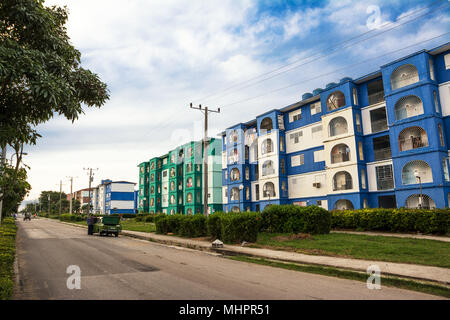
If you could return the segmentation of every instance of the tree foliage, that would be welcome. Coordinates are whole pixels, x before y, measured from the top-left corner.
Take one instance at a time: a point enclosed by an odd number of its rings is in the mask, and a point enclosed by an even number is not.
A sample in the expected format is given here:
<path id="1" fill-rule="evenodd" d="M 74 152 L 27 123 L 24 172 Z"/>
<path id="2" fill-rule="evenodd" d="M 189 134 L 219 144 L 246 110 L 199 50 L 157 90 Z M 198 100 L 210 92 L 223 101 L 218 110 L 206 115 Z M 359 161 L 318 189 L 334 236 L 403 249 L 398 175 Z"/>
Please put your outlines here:
<path id="1" fill-rule="evenodd" d="M 89 70 L 82 68 L 80 64 L 81 54 L 70 43 L 65 24 L 68 17 L 67 8 L 55 7 L 45 7 L 42 0 L 1 0 L 0 6 L 0 145 L 19 143 L 34 144 L 39 136 L 34 127 L 52 118 L 56 113 L 65 117 L 69 120 L 74 121 L 83 113 L 82 105 L 100 107 L 109 99 L 109 95 L 106 84 L 102 83 L 97 75 Z"/>
<path id="2" fill-rule="evenodd" d="M 3 216 L 7 216 L 14 212 L 18 212 L 17 211 L 20 204 L 31 189 L 31 185 L 27 181 L 27 173 L 25 169 L 21 168 L 16 171 L 12 166 L 5 165 L 0 168 L 0 185 L 4 186 L 2 190 L 3 209 L 2 212 Z"/>

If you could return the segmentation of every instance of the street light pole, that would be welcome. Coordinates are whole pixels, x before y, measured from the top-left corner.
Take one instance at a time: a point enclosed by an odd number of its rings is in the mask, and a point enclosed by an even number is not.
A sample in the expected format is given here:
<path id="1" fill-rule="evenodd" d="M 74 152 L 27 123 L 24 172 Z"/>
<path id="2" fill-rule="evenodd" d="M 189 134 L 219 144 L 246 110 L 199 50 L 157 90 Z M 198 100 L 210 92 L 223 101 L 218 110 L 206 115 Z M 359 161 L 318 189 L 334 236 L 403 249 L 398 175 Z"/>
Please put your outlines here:
<path id="1" fill-rule="evenodd" d="M 69 203 L 70 210 L 70 214 L 72 214 L 72 202 L 73 186 L 73 179 L 78 177 L 66 177 L 69 178 L 70 182 L 70 193 L 69 197 L 70 205 Z"/>
<path id="2" fill-rule="evenodd" d="M 414 174 L 416 178 L 419 182 L 420 191 L 419 204 L 419 208 L 422 208 L 423 204 L 423 197 L 422 192 L 421 177 L 419 176 L 419 172 L 416 170 L 415 169 Z"/>

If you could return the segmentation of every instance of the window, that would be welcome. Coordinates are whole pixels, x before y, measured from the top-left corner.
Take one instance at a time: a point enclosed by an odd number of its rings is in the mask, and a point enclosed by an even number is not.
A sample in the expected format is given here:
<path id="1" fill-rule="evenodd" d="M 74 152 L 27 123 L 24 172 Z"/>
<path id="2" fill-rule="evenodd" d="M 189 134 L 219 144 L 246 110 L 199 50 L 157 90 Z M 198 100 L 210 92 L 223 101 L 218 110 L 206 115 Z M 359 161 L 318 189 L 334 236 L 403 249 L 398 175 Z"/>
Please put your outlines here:
<path id="1" fill-rule="evenodd" d="M 285 151 L 284 148 L 284 137 L 282 136 L 280 136 L 280 152 L 284 152 Z"/>
<path id="2" fill-rule="evenodd" d="M 170 183 L 170 191 L 177 191 L 175 190 L 176 186 L 175 188 L 175 183 L 176 182 L 172 181 Z"/>
<path id="3" fill-rule="evenodd" d="M 363 208 L 368 208 L 368 203 L 367 198 L 364 198 L 363 201 Z"/>
<path id="4" fill-rule="evenodd" d="M 193 148 L 192 147 L 188 147 L 187 151 L 186 154 L 187 152 L 187 157 L 192 157 L 193 155 Z"/>
<path id="5" fill-rule="evenodd" d="M 377 189 L 378 191 L 385 190 L 389 190 L 394 188 L 394 184 L 393 175 L 392 165 L 386 165 L 382 166 L 378 166 L 374 169 L 376 169 Z"/>
<path id="6" fill-rule="evenodd" d="M 198 176 L 196 180 L 197 181 L 196 184 L 199 189 L 201 186 L 201 176 Z"/>
<path id="7" fill-rule="evenodd" d="M 345 144 L 339 144 L 335 146 L 334 146 L 331 151 L 331 162 L 332 164 L 350 161 L 350 148 Z"/>
<path id="8" fill-rule="evenodd" d="M 353 88 L 353 102 L 356 107 L 358 104 L 358 93 L 356 88 Z"/>
<path id="9" fill-rule="evenodd" d="M 383 82 L 381 79 L 368 83 L 367 87 L 368 89 L 368 95 L 369 105 L 372 105 L 377 104 L 383 101 L 384 101 L 384 91 Z"/>
<path id="10" fill-rule="evenodd" d="M 188 208 L 186 212 L 188 216 L 189 215 L 193 215 L 193 209 L 192 208 Z"/>
<path id="11" fill-rule="evenodd" d="M 311 115 L 315 115 L 316 114 L 321 113 L 321 102 L 319 101 L 310 105 Z"/>
<path id="12" fill-rule="evenodd" d="M 397 102 L 394 108 L 396 120 L 401 120 L 422 114 L 424 113 L 422 100 L 419 97 L 412 95 L 401 98 Z"/>
<path id="13" fill-rule="evenodd" d="M 176 173 L 176 171 L 174 167 L 173 166 L 170 170 L 170 177 L 173 177 L 171 178 L 175 177 Z"/>
<path id="14" fill-rule="evenodd" d="M 274 168 L 273 161 L 269 160 L 268 160 L 264 162 L 262 168 L 262 176 L 265 176 L 275 174 L 275 170 Z"/>
<path id="15" fill-rule="evenodd" d="M 371 127 L 372 133 L 375 133 L 383 131 L 388 129 L 387 120 L 386 109 L 387 108 L 383 107 L 382 108 L 378 108 L 370 111 Z"/>
<path id="16" fill-rule="evenodd" d="M 246 196 L 245 195 L 246 200 L 250 200 L 250 191 L 248 185 L 245 189 L 245 194 Z"/>
<path id="17" fill-rule="evenodd" d="M 299 109 L 295 111 L 289 113 L 289 122 L 292 122 L 297 121 L 301 119 L 301 109 Z"/>
<path id="18" fill-rule="evenodd" d="M 151 194 L 154 194 L 155 192 L 155 187 L 153 186 L 151 186 L 150 191 Z"/>
<path id="19" fill-rule="evenodd" d="M 145 171 L 144 166 L 141 166 L 140 170 L 142 174 L 143 172 L 144 174 L 144 169 Z"/>
<path id="20" fill-rule="evenodd" d="M 255 187 L 255 198 L 257 199 L 254 199 L 258 201 L 260 200 L 259 191 L 259 184 L 256 184 Z"/>
<path id="21" fill-rule="evenodd" d="M 238 141 L 238 134 L 236 130 L 234 130 L 230 133 L 229 137 L 229 141 L 231 144 L 239 142 Z"/>
<path id="22" fill-rule="evenodd" d="M 154 170 L 155 168 L 155 161 L 152 161 L 151 164 L 151 170 Z"/>
<path id="23" fill-rule="evenodd" d="M 249 160 L 249 147 L 247 146 L 246 145 L 244 151 L 245 149 L 245 160 Z"/>
<path id="24" fill-rule="evenodd" d="M 392 90 L 398 89 L 415 83 L 419 81 L 419 75 L 416 67 L 410 64 L 406 64 L 408 65 L 403 65 L 399 67 L 392 73 L 391 78 L 391 86 Z"/>
<path id="25" fill-rule="evenodd" d="M 153 173 L 152 172 L 150 181 L 153 182 L 155 181 L 155 174 Z"/>
<path id="26" fill-rule="evenodd" d="M 450 69 L 450 54 L 446 54 L 444 57 L 445 64 L 446 70 Z"/>
<path id="27" fill-rule="evenodd" d="M 268 182 L 264 184 L 263 189 L 263 194 L 265 198 L 270 197 L 275 197 L 276 193 L 275 192 L 275 187 L 273 183 L 272 182 Z"/>
<path id="28" fill-rule="evenodd" d="M 259 167 L 257 166 L 255 166 L 255 180 L 258 180 L 259 178 Z"/>
<path id="29" fill-rule="evenodd" d="M 291 165 L 292 167 L 304 165 L 304 154 L 299 154 L 301 155 L 293 156 L 291 158 Z"/>
<path id="30" fill-rule="evenodd" d="M 333 178 L 333 191 L 350 190 L 353 188 L 352 183 L 352 179 L 351 175 L 347 172 L 346 171 L 342 171 L 337 173 L 336 173 Z"/>
<path id="31" fill-rule="evenodd" d="M 322 139 L 322 133 L 323 129 L 321 124 L 320 126 L 316 126 L 311 128 L 312 138 L 313 140 Z"/>
<path id="32" fill-rule="evenodd" d="M 239 161 L 239 152 L 237 148 L 233 148 L 235 149 L 230 150 L 228 158 L 228 163 L 230 164 L 234 163 L 238 163 Z"/>
<path id="33" fill-rule="evenodd" d="M 299 143 L 300 139 L 300 137 L 304 136 L 302 131 L 299 131 L 291 134 L 290 135 L 290 139 L 292 141 L 290 142 L 295 144 Z"/>
<path id="34" fill-rule="evenodd" d="M 339 108 L 344 107 L 346 104 L 345 98 L 344 94 L 340 91 L 335 91 L 328 96 L 327 101 L 327 110 L 330 111 L 335 110 Z"/>
<path id="35" fill-rule="evenodd" d="M 171 195 L 170 198 L 170 204 L 174 205 L 175 203 L 176 205 L 176 199 L 175 195 Z"/>
<path id="36" fill-rule="evenodd" d="M 364 169 L 361 169 L 361 187 L 362 189 L 366 189 L 366 173 Z"/>
<path id="37" fill-rule="evenodd" d="M 246 166 L 245 171 L 245 178 L 246 180 L 250 180 L 250 170 L 248 166 Z"/>
<path id="38" fill-rule="evenodd" d="M 272 130 L 273 128 L 273 123 L 271 118 L 268 117 L 263 119 L 260 126 L 260 130 L 266 131 L 268 132 Z"/>
<path id="39" fill-rule="evenodd" d="M 285 160 L 286 159 L 282 158 L 280 160 L 280 170 L 281 174 L 286 174 L 285 165 Z"/>
<path id="40" fill-rule="evenodd" d="M 403 185 L 418 184 L 419 182 L 424 183 L 433 183 L 432 171 L 429 165 L 425 161 L 419 160 L 415 160 L 408 163 L 403 167 L 402 172 L 402 181 Z"/>
<path id="41" fill-rule="evenodd" d="M 415 126 L 416 127 L 410 127 L 403 130 L 401 132 L 398 139 L 399 143 L 399 151 L 405 151 L 424 147 L 428 147 L 428 140 L 426 132 L 423 128 Z"/>
<path id="42" fill-rule="evenodd" d="M 193 171 L 193 164 L 191 163 L 187 163 L 186 166 L 186 173 L 189 173 Z"/>
<path id="43" fill-rule="evenodd" d="M 193 186 L 193 179 L 194 178 L 190 177 L 186 180 L 186 187 L 188 188 L 192 188 Z"/>
<path id="44" fill-rule="evenodd" d="M 379 161 L 391 158 L 391 154 L 390 139 L 388 135 L 379 137 L 373 139 L 373 143 L 374 159 L 375 161 Z"/>
<path id="45" fill-rule="evenodd" d="M 319 150 L 314 152 L 314 162 L 320 162 L 325 161 L 325 157 L 324 150 Z"/>
<path id="46" fill-rule="evenodd" d="M 240 180 L 240 172 L 238 168 L 233 168 L 231 171 L 230 176 L 230 180 L 232 181 L 236 181 Z"/>
<path id="47" fill-rule="evenodd" d="M 444 139 L 443 132 L 441 124 L 438 124 L 438 128 L 440 141 L 440 145 L 444 147 L 445 145 Z"/>
<path id="48" fill-rule="evenodd" d="M 240 199 L 240 192 L 238 188 L 236 187 L 235 187 L 231 189 L 230 200 L 233 201 L 239 201 Z"/>
<path id="49" fill-rule="evenodd" d="M 435 76 L 434 67 L 433 61 L 430 57 L 429 60 L 429 64 L 430 76 L 431 80 L 435 81 L 433 80 L 435 80 Z"/>
<path id="50" fill-rule="evenodd" d="M 435 106 L 436 113 L 440 113 L 439 103 L 438 101 L 437 92 L 435 91 L 433 91 L 434 104 Z"/>
<path id="51" fill-rule="evenodd" d="M 228 178 L 228 171 L 224 171 L 224 179 L 227 180 Z"/>
<path id="52" fill-rule="evenodd" d="M 193 196 L 191 192 L 190 191 L 187 195 L 186 200 L 187 203 L 192 203 L 193 201 Z"/>
<path id="53" fill-rule="evenodd" d="M 426 209 L 431 209 L 436 208 L 435 202 L 434 202 L 432 198 L 425 194 L 419 195 L 420 194 L 416 194 L 409 196 L 406 201 L 405 206 L 406 208 L 415 209 L 419 208 Z"/>
<path id="54" fill-rule="evenodd" d="M 444 177 L 446 182 L 450 181 L 449 171 L 448 162 L 448 158 L 444 157 L 442 159 L 443 169 Z"/>
<path id="55" fill-rule="evenodd" d="M 358 133 L 362 132 L 361 121 L 361 117 L 359 113 L 357 113 L 355 117 L 356 121 L 356 128 L 357 132 L 360 132 Z"/>
<path id="56" fill-rule="evenodd" d="M 240 212 L 240 208 L 236 206 L 233 206 L 231 210 L 233 212 Z"/>
<path id="57" fill-rule="evenodd" d="M 285 182 L 284 179 L 281 183 L 281 189 L 283 192 L 283 193 L 287 192 L 286 180 Z"/>
<path id="58" fill-rule="evenodd" d="M 359 157 L 360 161 L 364 161 L 364 156 L 363 145 L 361 141 L 360 140 L 358 144 L 359 148 Z"/>
<path id="59" fill-rule="evenodd" d="M 163 165 L 166 165 L 168 162 L 168 158 L 164 158 L 163 161 Z"/>
<path id="60" fill-rule="evenodd" d="M 348 132 L 348 128 L 347 121 L 342 117 L 338 117 L 331 120 L 329 126 L 330 137 L 339 135 L 344 134 Z"/>
<path id="61" fill-rule="evenodd" d="M 263 141 L 262 146 L 262 151 L 261 149 L 262 155 L 273 152 L 273 143 L 271 139 L 267 139 Z"/>
<path id="62" fill-rule="evenodd" d="M 183 161 L 184 157 L 184 153 L 183 149 L 181 149 L 178 154 L 178 162 L 181 163 Z"/>
<path id="63" fill-rule="evenodd" d="M 335 203 L 334 210 L 353 210 L 354 208 L 352 202 L 346 199 L 343 199 L 339 200 Z"/>

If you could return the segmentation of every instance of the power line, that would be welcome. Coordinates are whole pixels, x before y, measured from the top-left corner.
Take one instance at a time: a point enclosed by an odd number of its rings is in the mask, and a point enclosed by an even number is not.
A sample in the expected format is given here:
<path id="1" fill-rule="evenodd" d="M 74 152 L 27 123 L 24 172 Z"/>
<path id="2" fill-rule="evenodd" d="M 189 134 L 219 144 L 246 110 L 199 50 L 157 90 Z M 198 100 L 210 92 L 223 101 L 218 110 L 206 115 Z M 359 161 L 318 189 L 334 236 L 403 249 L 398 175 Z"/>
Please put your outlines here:
<path id="1" fill-rule="evenodd" d="M 379 56 L 375 57 L 353 64 L 351 64 L 342 68 L 336 69 L 330 72 L 319 75 L 309 79 L 303 80 L 301 82 L 297 82 L 293 84 L 272 90 L 263 94 L 262 94 L 241 100 L 225 105 L 221 108 L 223 108 L 252 100 L 256 99 L 263 96 L 292 87 L 297 86 L 306 82 L 310 81 L 341 71 L 346 70 L 352 67 L 367 63 L 380 58 L 415 46 L 444 36 L 450 34 L 449 32 L 443 34 L 421 41 L 409 46 L 389 52 Z"/>
<path id="2" fill-rule="evenodd" d="M 255 85 L 266 81 L 281 75 L 293 70 L 311 63 L 333 54 L 339 49 L 340 50 L 345 49 L 368 40 L 395 29 L 406 24 L 413 22 L 440 9 L 444 9 L 444 8 L 449 6 L 450 4 L 446 4 L 433 10 L 397 25 L 366 38 L 361 40 L 342 47 L 330 47 L 328 53 L 323 53 L 319 52 L 313 55 L 300 60 L 279 68 L 274 71 L 270 72 L 266 74 L 274 73 L 276 71 L 283 69 L 296 63 L 319 55 L 319 56 L 315 58 L 298 65 L 296 65 L 288 69 L 279 72 L 275 74 L 257 81 L 241 87 L 241 85 L 247 83 L 243 81 L 240 85 L 236 85 L 232 87 L 240 87 L 236 89 L 229 91 L 218 96 L 214 99 L 218 99 L 228 95 L 234 92 L 242 90 Z M 259 76 L 254 79 L 260 78 L 262 76 Z M 406 17 L 411 15 L 406 15 L 408 16 L 402 17 L 402 19 Z M 364 35 L 370 32 L 370 31 L 363 34 Z M 217 95 L 213 95 L 209 97 L 216 96 Z"/>

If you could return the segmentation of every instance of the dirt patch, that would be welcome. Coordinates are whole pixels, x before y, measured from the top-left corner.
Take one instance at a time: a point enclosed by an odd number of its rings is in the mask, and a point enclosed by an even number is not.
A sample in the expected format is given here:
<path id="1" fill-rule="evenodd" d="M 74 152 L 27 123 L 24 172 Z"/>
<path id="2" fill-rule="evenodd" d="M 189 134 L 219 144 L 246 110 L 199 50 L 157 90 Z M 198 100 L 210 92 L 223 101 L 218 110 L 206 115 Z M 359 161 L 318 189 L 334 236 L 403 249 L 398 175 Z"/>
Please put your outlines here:
<path id="1" fill-rule="evenodd" d="M 311 235 L 309 234 L 301 233 L 297 233 L 299 234 L 294 234 L 286 236 L 277 236 L 271 239 L 273 240 L 282 242 L 285 241 L 299 240 L 308 239 L 313 239 Z"/>

